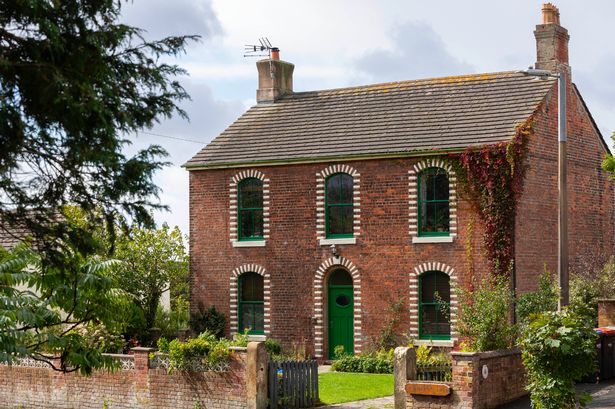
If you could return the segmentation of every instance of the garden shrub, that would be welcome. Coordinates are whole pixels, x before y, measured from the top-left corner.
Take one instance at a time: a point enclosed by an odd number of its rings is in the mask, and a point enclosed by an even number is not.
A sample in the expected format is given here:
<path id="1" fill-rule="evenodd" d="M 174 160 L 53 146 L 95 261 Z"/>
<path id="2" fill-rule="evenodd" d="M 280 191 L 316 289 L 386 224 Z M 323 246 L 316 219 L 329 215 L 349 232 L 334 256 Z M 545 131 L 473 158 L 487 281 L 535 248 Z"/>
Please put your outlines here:
<path id="1" fill-rule="evenodd" d="M 595 367 L 594 360 L 596 352 L 595 344 L 597 337 L 592 324 L 581 315 L 569 309 L 564 309 L 559 312 L 546 312 L 539 315 L 527 325 L 524 329 L 519 343 L 523 350 L 522 355 L 523 363 L 527 371 L 528 383 L 526 387 L 531 395 L 532 408 L 537 409 L 570 409 L 576 407 L 577 401 L 574 382 L 592 371 Z M 583 407 L 588 398 L 582 397 L 579 402 Z"/>
<path id="2" fill-rule="evenodd" d="M 340 372 L 352 372 L 375 373 L 393 373 L 393 359 L 394 349 L 382 350 L 374 352 L 370 352 L 355 356 L 346 354 L 344 353 L 343 348 L 339 349 L 337 346 L 335 349 L 336 359 L 332 365 L 332 370 Z"/>
<path id="3" fill-rule="evenodd" d="M 223 313 L 219 311 L 213 306 L 205 308 L 202 303 L 199 303 L 197 312 L 192 315 L 190 319 L 190 328 L 196 333 L 201 333 L 205 331 L 208 331 L 213 334 L 218 338 L 223 338 L 226 325 L 226 317 Z"/>
<path id="4" fill-rule="evenodd" d="M 450 364 L 452 360 L 443 352 L 437 352 L 433 351 L 433 348 L 425 344 L 423 344 L 415 348 L 416 356 L 416 362 L 418 366 L 436 366 Z"/>
<path id="5" fill-rule="evenodd" d="M 282 347 L 279 341 L 276 340 L 272 338 L 268 338 L 265 342 L 265 347 L 267 352 L 272 359 L 274 359 L 274 357 L 280 356 L 282 353 Z"/>
<path id="6" fill-rule="evenodd" d="M 539 285 L 537 291 L 525 293 L 517 298 L 516 309 L 518 322 L 522 325 L 527 325 L 531 320 L 536 315 L 546 311 L 557 311 L 559 295 L 558 290 L 558 285 L 546 268 L 543 273 L 539 278 Z"/>
<path id="7" fill-rule="evenodd" d="M 486 277 L 473 285 L 473 290 L 458 287 L 456 290 L 458 295 L 460 312 L 457 324 L 457 330 L 463 339 L 462 350 L 466 351 L 479 352 L 510 348 L 513 344 L 516 333 L 516 327 L 510 323 L 509 316 L 513 303 L 513 297 L 506 277 Z"/>
<path id="8" fill-rule="evenodd" d="M 615 298 L 615 259 L 611 258 L 602 268 L 598 269 L 574 273 L 570 281 L 570 307 L 580 314 L 584 315 L 587 319 L 592 321 L 597 326 L 597 320 L 598 300 L 605 298 Z"/>

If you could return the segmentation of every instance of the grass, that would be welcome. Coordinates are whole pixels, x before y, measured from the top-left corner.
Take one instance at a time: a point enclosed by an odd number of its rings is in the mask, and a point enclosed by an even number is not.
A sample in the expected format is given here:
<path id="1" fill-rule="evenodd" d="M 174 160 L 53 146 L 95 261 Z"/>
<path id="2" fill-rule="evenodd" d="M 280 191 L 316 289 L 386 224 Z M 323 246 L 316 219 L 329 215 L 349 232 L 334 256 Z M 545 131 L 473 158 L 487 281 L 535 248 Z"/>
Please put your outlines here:
<path id="1" fill-rule="evenodd" d="M 374 374 L 358 373 L 328 372 L 319 375 L 319 395 L 320 399 L 323 404 L 333 404 L 389 396 L 394 393 L 394 380 L 392 374 Z"/>

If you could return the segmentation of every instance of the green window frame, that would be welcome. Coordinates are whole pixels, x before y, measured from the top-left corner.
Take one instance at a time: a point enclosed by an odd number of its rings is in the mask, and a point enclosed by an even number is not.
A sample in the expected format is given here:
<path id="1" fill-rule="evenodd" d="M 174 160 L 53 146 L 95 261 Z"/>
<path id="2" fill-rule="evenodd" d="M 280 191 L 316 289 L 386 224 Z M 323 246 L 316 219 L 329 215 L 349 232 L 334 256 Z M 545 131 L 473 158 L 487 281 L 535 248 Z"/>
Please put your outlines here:
<path id="1" fill-rule="evenodd" d="M 438 271 L 430 271 L 422 274 L 419 278 L 419 339 L 444 340 L 450 340 L 451 336 L 450 333 L 450 277 L 445 273 Z"/>
<path id="2" fill-rule="evenodd" d="M 252 241 L 263 240 L 263 182 L 257 178 L 248 178 L 242 180 L 238 185 L 238 208 L 237 212 L 238 226 L 238 237 L 239 241 Z"/>
<path id="3" fill-rule="evenodd" d="M 256 335 L 264 335 L 264 278 L 259 274 L 252 272 L 247 272 L 238 277 L 238 283 L 239 291 L 238 298 L 239 302 L 238 309 L 239 332 L 243 332 L 249 328 L 249 334 Z"/>
<path id="4" fill-rule="evenodd" d="M 325 182 L 325 226 L 327 238 L 350 238 L 354 236 L 354 220 L 353 185 L 354 181 L 352 176 L 346 173 L 335 173 L 327 178 Z"/>
<path id="5" fill-rule="evenodd" d="M 441 168 L 432 167 L 424 170 L 419 174 L 418 181 L 418 228 L 419 236 L 450 236 L 450 211 L 449 182 L 447 172 Z"/>

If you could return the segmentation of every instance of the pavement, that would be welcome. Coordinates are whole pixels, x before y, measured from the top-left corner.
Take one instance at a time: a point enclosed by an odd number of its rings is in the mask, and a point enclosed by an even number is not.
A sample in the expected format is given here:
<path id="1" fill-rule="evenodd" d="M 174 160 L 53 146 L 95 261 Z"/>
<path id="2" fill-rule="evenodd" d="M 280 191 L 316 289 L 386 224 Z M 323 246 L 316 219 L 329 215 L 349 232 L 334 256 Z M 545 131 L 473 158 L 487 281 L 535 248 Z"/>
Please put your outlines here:
<path id="1" fill-rule="evenodd" d="M 357 401 L 338 404 L 318 407 L 318 409 L 371 409 L 394 408 L 394 396 L 389 396 L 387 397 Z"/>
<path id="2" fill-rule="evenodd" d="M 615 409 L 615 379 L 595 384 L 589 384 L 583 383 L 577 384 L 577 392 L 580 393 L 586 392 L 590 394 L 593 399 L 586 407 L 588 409 Z M 499 407 L 499 409 L 531 409 L 529 395 L 516 401 Z"/>

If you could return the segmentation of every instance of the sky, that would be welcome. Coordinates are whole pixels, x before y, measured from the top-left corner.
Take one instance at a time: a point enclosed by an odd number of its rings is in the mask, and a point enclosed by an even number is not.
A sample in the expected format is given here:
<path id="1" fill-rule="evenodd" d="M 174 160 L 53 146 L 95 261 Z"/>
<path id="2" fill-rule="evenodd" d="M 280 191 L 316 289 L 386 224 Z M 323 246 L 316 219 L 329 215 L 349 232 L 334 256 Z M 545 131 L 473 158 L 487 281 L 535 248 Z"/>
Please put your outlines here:
<path id="1" fill-rule="evenodd" d="M 189 46 L 185 54 L 172 61 L 188 70 L 189 76 L 178 78 L 192 98 L 180 104 L 191 120 L 173 118 L 162 122 L 146 133 L 130 136 L 134 146 L 127 148 L 127 153 L 152 144 L 162 145 L 169 153 L 171 165 L 158 172 L 154 180 L 161 188 L 160 201 L 170 207 L 170 211 L 155 213 L 156 221 L 179 226 L 184 233 L 188 233 L 188 172 L 180 166 L 220 133 L 254 103 L 257 84 L 256 58 L 244 58 L 244 44 L 257 44 L 260 37 L 267 37 L 273 45 L 280 48 L 281 59 L 294 64 L 294 91 L 301 91 L 450 75 L 525 69 L 535 62 L 535 42 L 533 30 L 540 21 L 542 1 L 532 0 L 440 0 L 436 2 L 421 0 L 259 0 L 133 0 L 124 5 L 122 16 L 124 22 L 145 30 L 151 40 L 171 35 L 198 34 L 202 40 Z M 615 38 L 613 20 L 615 4 L 612 0 L 560 0 L 553 3 L 560 8 L 561 23 L 570 33 L 570 61 L 573 79 L 583 96 L 607 142 L 612 146 L 610 136 L 615 130 Z"/>

